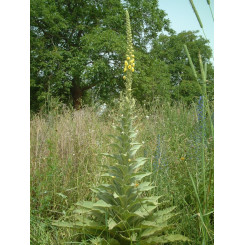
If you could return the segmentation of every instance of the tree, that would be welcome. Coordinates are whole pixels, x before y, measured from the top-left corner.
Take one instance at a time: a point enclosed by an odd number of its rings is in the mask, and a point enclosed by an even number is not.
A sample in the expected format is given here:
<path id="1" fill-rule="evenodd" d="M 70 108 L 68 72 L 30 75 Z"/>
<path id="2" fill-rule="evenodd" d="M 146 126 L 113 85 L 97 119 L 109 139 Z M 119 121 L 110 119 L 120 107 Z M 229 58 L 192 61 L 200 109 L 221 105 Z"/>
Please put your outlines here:
<path id="1" fill-rule="evenodd" d="M 122 72 L 123 61 L 126 48 L 125 45 L 125 36 L 124 9 L 128 8 L 131 15 L 133 36 L 135 41 L 134 45 L 137 52 L 147 53 L 147 48 L 157 36 L 158 33 L 164 29 L 170 33 L 169 22 L 164 11 L 158 9 L 158 1 L 136 0 L 126 0 L 122 2 L 119 0 L 93 0 L 89 1 L 79 0 L 31 0 L 31 110 L 38 110 L 44 102 L 47 93 L 60 98 L 63 102 L 67 103 L 72 100 L 74 107 L 79 108 L 81 104 L 81 100 L 88 90 L 92 88 L 96 90 L 100 98 L 107 99 L 120 91 L 123 85 Z"/>
<path id="2" fill-rule="evenodd" d="M 185 31 L 178 34 L 168 35 L 161 34 L 158 39 L 154 41 L 153 46 L 151 50 L 152 55 L 161 60 L 165 62 L 168 66 L 172 88 L 173 94 L 172 98 L 176 99 L 179 98 L 178 92 L 183 92 L 182 96 L 185 97 L 186 93 L 186 88 L 191 86 L 192 88 L 188 93 L 188 101 L 193 99 L 194 97 L 198 95 L 197 87 L 194 85 L 190 85 L 190 82 L 196 83 L 196 80 L 193 74 L 186 55 L 183 45 L 186 44 L 190 53 L 194 65 L 198 73 L 200 73 L 200 69 L 198 57 L 199 51 L 202 56 L 203 62 L 207 62 L 208 66 L 208 77 L 210 89 L 208 90 L 212 91 L 213 81 L 213 66 L 210 60 L 212 56 L 212 51 L 208 44 L 208 41 L 202 37 L 197 35 L 197 31 Z M 182 81 L 185 83 L 181 86 Z M 191 91 L 194 93 L 191 95 Z"/>

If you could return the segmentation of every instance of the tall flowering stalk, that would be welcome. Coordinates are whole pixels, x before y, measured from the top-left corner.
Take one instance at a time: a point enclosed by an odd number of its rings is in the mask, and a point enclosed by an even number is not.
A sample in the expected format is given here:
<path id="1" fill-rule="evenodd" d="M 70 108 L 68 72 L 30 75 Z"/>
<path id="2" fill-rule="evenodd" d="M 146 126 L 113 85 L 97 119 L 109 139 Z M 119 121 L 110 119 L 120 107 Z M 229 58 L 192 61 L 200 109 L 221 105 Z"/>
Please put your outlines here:
<path id="1" fill-rule="evenodd" d="M 102 176 L 106 179 L 103 184 L 91 190 L 96 194 L 98 202 L 82 201 L 75 204 L 76 208 L 73 213 L 68 222 L 58 221 L 54 222 L 55 226 L 65 227 L 69 227 L 77 230 L 86 239 L 93 236 L 92 244 L 104 244 L 125 245 L 138 244 L 142 245 L 153 244 L 167 243 L 175 241 L 187 241 L 188 239 L 182 235 L 170 234 L 167 232 L 171 227 L 168 223 L 169 219 L 174 216 L 173 211 L 175 207 L 159 210 L 160 206 L 163 202 L 159 202 L 160 196 L 147 196 L 146 192 L 154 188 L 151 183 L 143 180 L 147 176 L 151 175 L 151 173 L 142 171 L 142 166 L 146 163 L 147 158 L 135 156 L 141 144 L 136 141 L 137 131 L 134 122 L 135 117 L 134 114 L 135 101 L 132 95 L 132 75 L 135 66 L 134 59 L 134 52 L 132 42 L 132 38 L 129 15 L 126 10 L 127 40 L 127 51 L 124 70 L 124 75 L 126 91 L 121 97 L 120 106 L 120 117 L 115 128 L 116 134 L 112 136 L 115 141 L 111 145 L 115 152 L 114 154 L 103 154 L 113 159 L 113 163 L 109 166 L 105 166 L 105 170 Z"/>

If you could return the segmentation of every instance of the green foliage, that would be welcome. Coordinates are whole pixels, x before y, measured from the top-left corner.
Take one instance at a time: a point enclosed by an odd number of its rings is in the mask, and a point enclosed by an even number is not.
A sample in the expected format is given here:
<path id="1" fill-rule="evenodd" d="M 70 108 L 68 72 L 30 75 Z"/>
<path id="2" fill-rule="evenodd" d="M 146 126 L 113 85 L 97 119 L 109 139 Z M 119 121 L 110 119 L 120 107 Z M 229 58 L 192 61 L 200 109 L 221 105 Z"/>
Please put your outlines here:
<path id="1" fill-rule="evenodd" d="M 195 78 L 189 65 L 183 45 L 185 44 L 188 46 L 189 52 L 192 58 L 193 64 L 196 68 L 198 73 L 200 70 L 198 56 L 199 51 L 202 55 L 204 63 L 205 62 L 211 67 L 210 59 L 212 55 L 211 49 L 208 45 L 208 41 L 202 37 L 197 35 L 197 32 L 185 31 L 180 33 L 169 36 L 161 34 L 157 40 L 153 42 L 153 47 L 151 52 L 154 56 L 163 61 L 168 65 L 169 72 L 171 76 L 171 83 L 173 87 L 181 83 L 181 81 L 186 80 L 188 81 L 195 80 Z M 214 74 L 210 73 L 210 77 L 207 79 L 211 80 L 213 79 L 213 75 Z"/>
<path id="2" fill-rule="evenodd" d="M 199 84 L 195 81 L 189 81 L 183 80 L 180 84 L 180 85 L 175 88 L 174 95 L 176 99 L 177 96 L 179 101 L 180 99 L 188 105 L 192 104 L 190 103 L 194 103 L 197 101 L 201 94 L 201 92 Z"/>
<path id="3" fill-rule="evenodd" d="M 161 101 L 170 101 L 170 93 L 171 89 L 170 76 L 168 69 L 168 67 L 164 61 L 157 59 L 153 57 L 148 54 L 138 53 L 137 51 L 137 72 L 133 75 L 135 81 L 133 85 L 133 94 L 137 100 L 142 103 L 146 101 L 152 101 L 158 97 Z"/>
<path id="4" fill-rule="evenodd" d="M 146 52 L 148 46 L 162 29 L 171 32 L 166 14 L 163 10 L 158 9 L 158 3 L 156 0 L 152 1 L 143 0 L 125 1 L 122 3 L 118 0 L 94 1 L 84 1 L 62 0 L 58 1 L 50 0 L 31 0 L 31 109 L 37 112 L 44 103 L 46 95 L 49 92 L 53 96 L 58 96 L 62 102 L 67 104 L 72 102 L 75 107 L 80 107 L 80 100 L 89 95 L 88 91 L 93 89 L 99 98 L 108 101 L 122 89 L 123 85 L 123 80 L 117 79 L 121 76 L 122 61 L 122 57 L 126 50 L 125 39 L 125 28 L 123 24 L 124 14 L 124 9 L 128 8 L 131 13 L 131 19 L 133 23 L 133 31 L 135 38 L 135 46 L 138 52 Z"/>

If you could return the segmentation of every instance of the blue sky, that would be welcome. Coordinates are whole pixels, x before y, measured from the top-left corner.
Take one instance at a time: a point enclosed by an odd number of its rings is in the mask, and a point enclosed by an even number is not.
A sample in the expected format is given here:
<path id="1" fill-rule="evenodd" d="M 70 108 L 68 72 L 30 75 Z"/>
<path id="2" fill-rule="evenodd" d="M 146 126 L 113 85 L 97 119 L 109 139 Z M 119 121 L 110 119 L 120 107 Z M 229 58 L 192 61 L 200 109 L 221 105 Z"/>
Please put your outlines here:
<path id="1" fill-rule="evenodd" d="M 199 25 L 198 21 L 192 8 L 189 0 L 159 0 L 159 8 L 166 11 L 171 22 L 171 27 L 178 33 L 185 30 L 187 31 L 189 30 L 193 31 L 194 30 L 200 30 L 199 34 L 203 36 L 203 32 Z M 214 24 L 209 7 L 206 0 L 193 0 L 195 6 L 198 12 L 203 25 L 205 33 L 210 43 L 211 48 L 214 50 Z M 214 0 L 210 0 L 211 4 L 212 11 L 214 11 Z"/>

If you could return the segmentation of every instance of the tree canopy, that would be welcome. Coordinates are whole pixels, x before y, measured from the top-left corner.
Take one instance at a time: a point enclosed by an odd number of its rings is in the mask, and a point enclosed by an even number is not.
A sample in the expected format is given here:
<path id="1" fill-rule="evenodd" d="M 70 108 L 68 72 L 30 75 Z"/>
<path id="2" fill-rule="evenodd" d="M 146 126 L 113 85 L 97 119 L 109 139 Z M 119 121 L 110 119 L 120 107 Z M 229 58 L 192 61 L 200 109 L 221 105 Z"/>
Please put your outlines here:
<path id="1" fill-rule="evenodd" d="M 191 72 L 187 62 L 187 58 L 183 52 L 183 41 L 190 43 L 190 51 L 194 58 L 199 50 L 204 56 L 204 60 L 208 60 L 211 56 L 211 51 L 205 40 L 190 32 L 183 33 L 176 35 L 170 26 L 170 22 L 165 11 L 158 9 L 158 0 L 103 0 L 93 0 L 89 1 L 79 0 L 31 0 L 31 83 L 31 107 L 32 111 L 38 111 L 45 101 L 47 94 L 57 97 L 64 103 L 73 103 L 75 108 L 79 108 L 82 98 L 85 102 L 91 98 L 91 93 L 99 99 L 105 101 L 109 101 L 119 93 L 124 85 L 122 77 L 124 56 L 126 49 L 126 42 L 124 17 L 125 9 L 129 9 L 136 59 L 136 77 L 133 92 L 138 101 L 150 100 L 157 96 L 170 98 L 171 87 L 179 83 L 181 79 L 192 80 Z"/>

